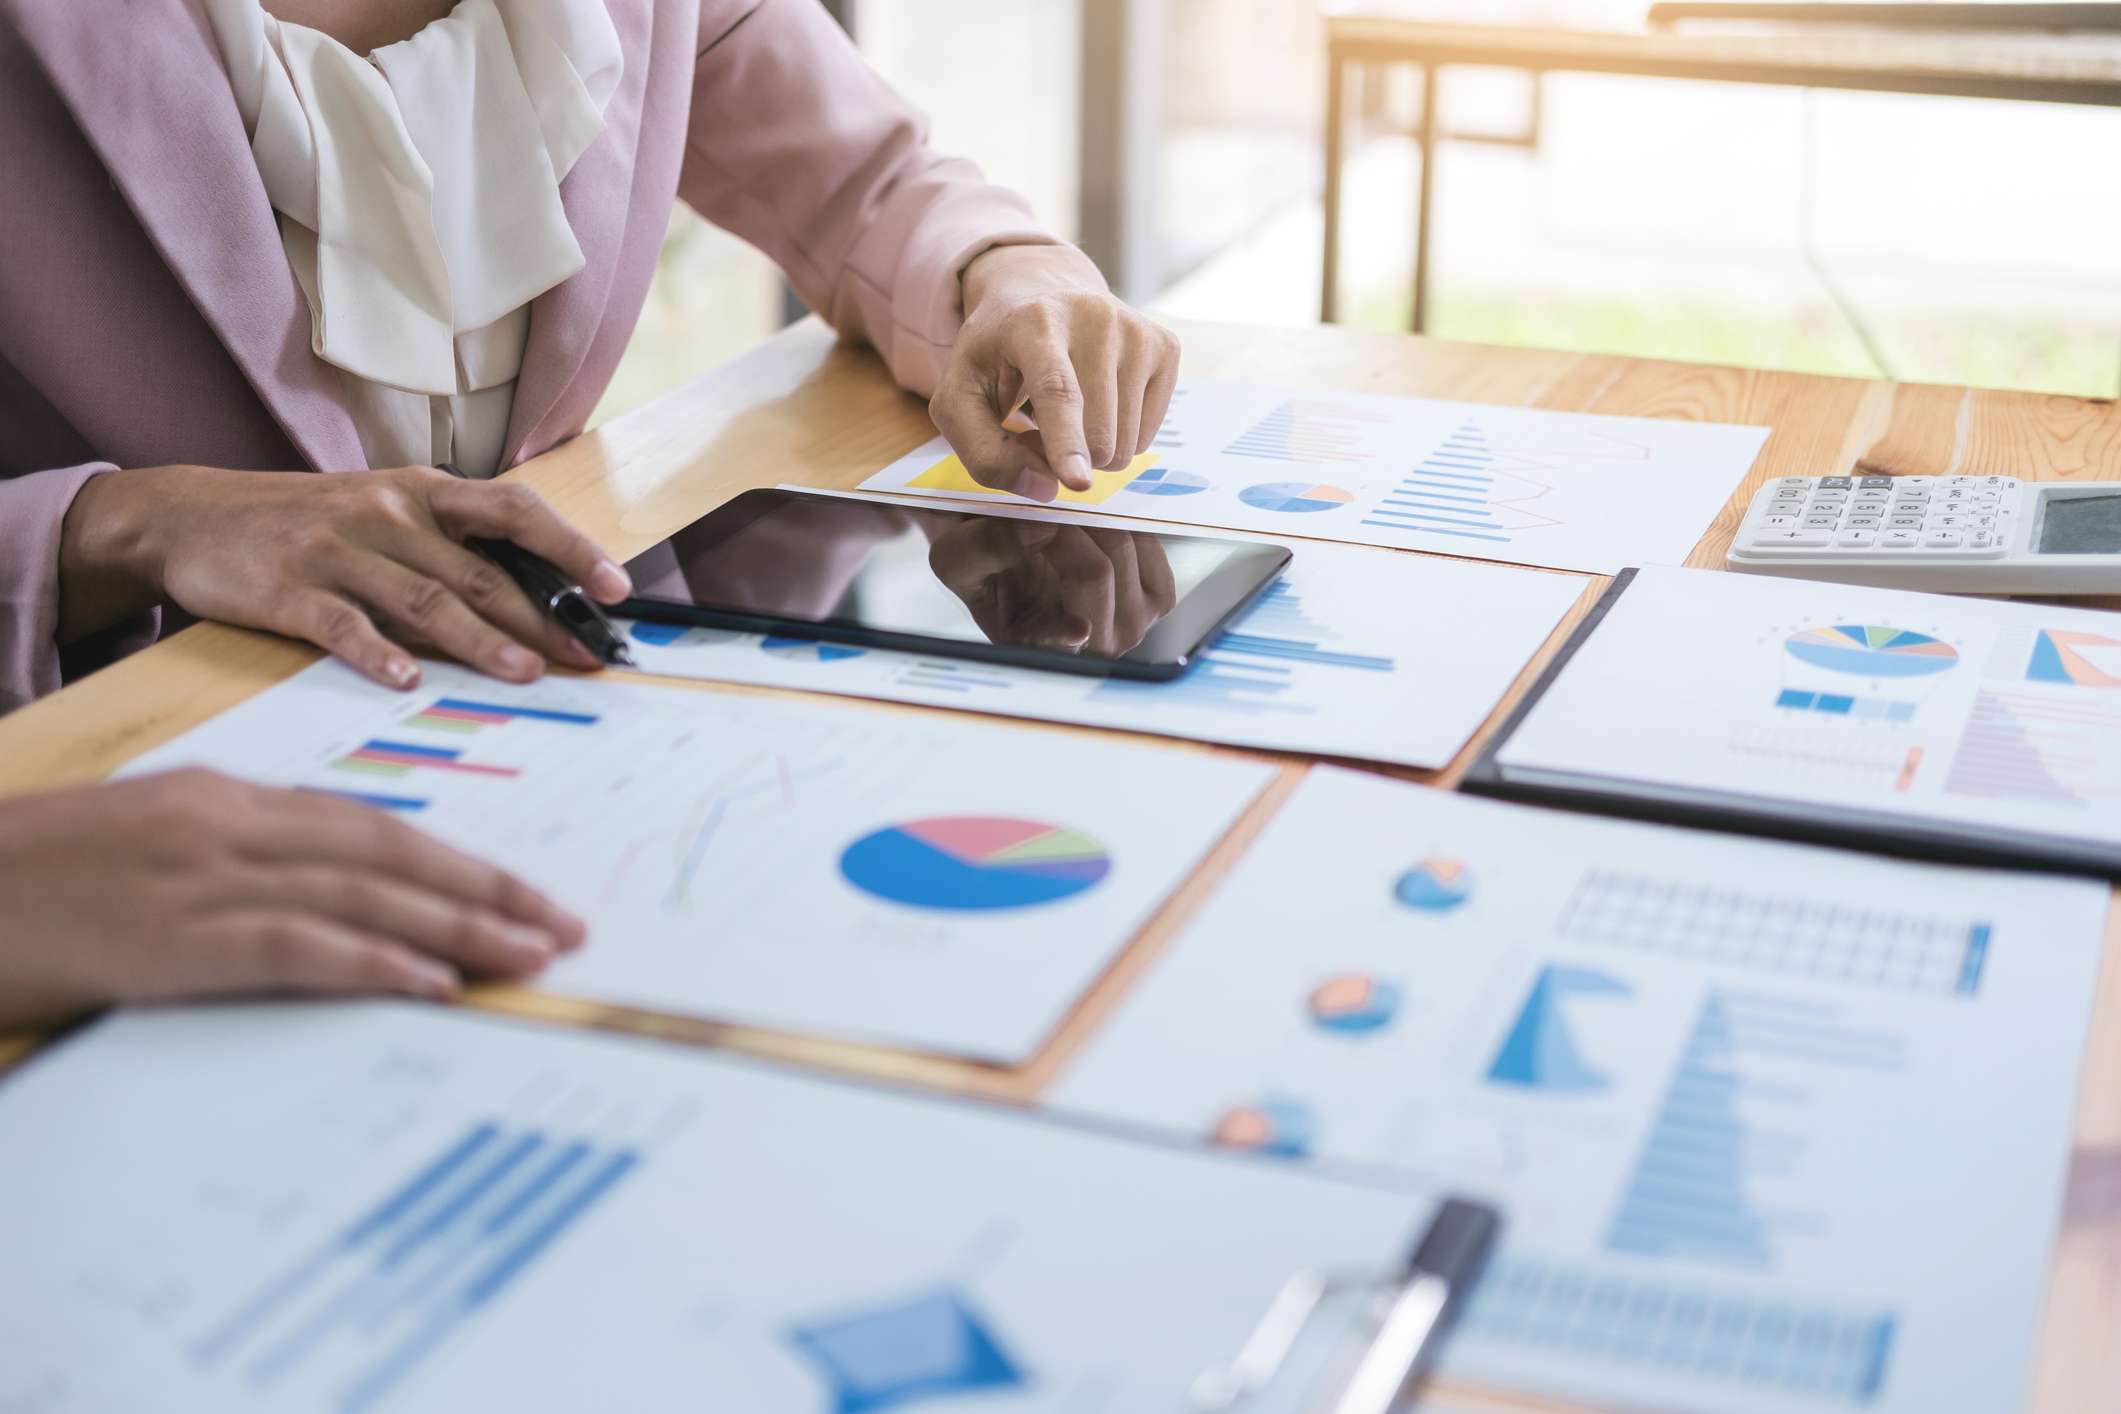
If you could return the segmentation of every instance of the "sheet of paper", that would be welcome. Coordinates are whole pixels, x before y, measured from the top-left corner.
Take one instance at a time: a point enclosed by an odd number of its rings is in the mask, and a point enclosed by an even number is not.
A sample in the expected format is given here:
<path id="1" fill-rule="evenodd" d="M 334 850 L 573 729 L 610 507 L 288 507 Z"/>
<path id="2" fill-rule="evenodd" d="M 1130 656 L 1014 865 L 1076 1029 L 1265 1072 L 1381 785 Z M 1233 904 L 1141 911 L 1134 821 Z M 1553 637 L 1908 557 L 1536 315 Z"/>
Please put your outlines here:
<path id="1" fill-rule="evenodd" d="M 2024 1400 L 2057 1224 L 2108 893 L 2087 880 L 1960 869 L 1516 807 L 1322 767 L 1285 804 L 1219 891 L 1048 1093 L 1053 1106 L 1267 1152 L 1437 1177 L 1496 1198 L 1510 1215 L 1505 1244 L 1447 1355 L 1449 1373 L 1618 1407 L 1775 1411 L 1865 1408 L 1902 1414 L 2017 1408 Z"/>
<path id="2" fill-rule="evenodd" d="M 535 882 L 592 921 L 590 944 L 546 974 L 552 988 L 674 1011 L 867 1038 L 1001 1061 L 1027 1056 L 1272 775 L 1269 767 L 1210 756 L 828 702 L 798 703 L 612 680 L 556 677 L 519 689 L 432 662 L 417 693 L 390 693 L 329 662 L 316 665 L 131 764 L 128 774 L 193 763 L 255 780 L 359 796 Z"/>
<path id="3" fill-rule="evenodd" d="M 636 660 L 649 673 L 853 695 L 1114 728 L 1272 750 L 1302 751 L 1435 769 L 1451 760 L 1583 591 L 1581 579 L 1514 568 L 1299 542 L 1289 570 L 1184 680 L 1156 683 L 1095 678 L 712 629 L 636 623 L 628 627 Z M 1080 523 L 1090 518 L 1047 511 L 1007 513 Z"/>
<path id="4" fill-rule="evenodd" d="M 1311 1264 L 1388 1268 L 1430 1211 L 1425 1197 L 1083 1131 L 1017 1112 L 858 1086 L 626 1038 L 572 1033 L 399 1004 L 135 1013 L 100 1024 L 0 1087 L 0 1146 L 37 1161 L 0 1164 L 0 1218 L 10 1276 L 0 1287 L 0 1406 L 12 1410 L 302 1411 L 659 1410 L 681 1407 L 773 1414 L 942 1409 L 1040 1414 L 1178 1414 L 1195 1374 L 1231 1358 L 1286 1276 Z M 1298 1414 L 1309 1388 L 1295 1376 L 1255 1407 Z M 1335 1352 L 1323 1325 L 1298 1368 L 1315 1376 Z"/>
<path id="5" fill-rule="evenodd" d="M 1765 428 L 1557 412 L 1362 393 L 1313 391 L 1194 378 L 1182 380 L 1152 449 L 1123 471 L 1098 473 L 1090 492 L 1063 492 L 1062 502 L 1100 512 L 1602 573 L 1638 564 L 1683 562 L 1750 467 L 1768 435 Z M 1007 502 L 1018 498 L 982 488 L 938 437 L 864 481 L 863 489 Z"/>
<path id="6" fill-rule="evenodd" d="M 1506 766 L 1848 807 L 1990 829 L 2002 828 L 2121 846 L 2121 614 L 1698 571 L 1650 570 L 1639 575 L 1499 755 Z"/>

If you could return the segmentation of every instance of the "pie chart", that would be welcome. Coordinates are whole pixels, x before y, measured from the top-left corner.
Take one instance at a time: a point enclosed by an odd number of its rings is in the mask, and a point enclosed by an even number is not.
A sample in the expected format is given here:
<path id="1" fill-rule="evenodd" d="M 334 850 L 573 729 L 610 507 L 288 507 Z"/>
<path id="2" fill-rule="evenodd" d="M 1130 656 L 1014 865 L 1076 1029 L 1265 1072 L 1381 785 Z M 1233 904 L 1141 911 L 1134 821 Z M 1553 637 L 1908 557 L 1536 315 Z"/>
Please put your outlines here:
<path id="1" fill-rule="evenodd" d="M 743 635 L 731 630 L 642 621 L 634 623 L 628 633 L 634 641 L 648 646 L 690 649 L 705 647 L 733 640 Z"/>
<path id="2" fill-rule="evenodd" d="M 771 655 L 788 659 L 830 663 L 864 656 L 866 649 L 849 645 L 792 637 L 774 635 L 763 638 L 760 644 L 762 650 Z"/>
<path id="3" fill-rule="evenodd" d="M 1844 624 L 1803 630 L 1791 636 L 1785 644 L 1790 655 L 1801 662 L 1833 672 L 1875 678 L 1910 678 L 1928 676 L 1947 671 L 1959 662 L 1957 649 L 1929 635 L 1885 625 Z"/>
<path id="4" fill-rule="evenodd" d="M 1311 992 L 1307 1007 L 1311 1019 L 1321 1030 L 1351 1035 L 1374 1033 L 1389 1025 L 1397 1014 L 1401 998 L 1399 988 L 1392 983 L 1361 973 L 1349 973 L 1328 979 Z"/>
<path id="5" fill-rule="evenodd" d="M 847 847 L 838 864 L 843 877 L 853 886 L 879 899 L 919 908 L 950 911 L 997 911 L 1055 902 L 1089 890 L 1109 875 L 1114 861 L 1099 842 L 1081 831 L 1037 821 L 997 816 L 941 816 L 900 823 L 875 830 Z"/>
<path id="6" fill-rule="evenodd" d="M 1184 496 L 1204 491 L 1209 488 L 1211 482 L 1198 474 L 1161 467 L 1151 467 L 1125 485 L 1124 490 L 1131 493 L 1160 496 Z"/>
<path id="7" fill-rule="evenodd" d="M 1442 857 L 1429 857 L 1418 862 L 1400 875 L 1394 886 L 1394 895 L 1401 904 L 1417 911 L 1433 913 L 1446 913 L 1464 904 L 1473 894 L 1473 876 L 1464 861 Z"/>
<path id="8" fill-rule="evenodd" d="M 1311 513 L 1334 510 L 1351 503 L 1354 498 L 1351 492 L 1333 485 L 1298 482 L 1268 482 L 1247 487 L 1238 494 L 1245 504 L 1261 510 L 1285 513 Z"/>
<path id="9" fill-rule="evenodd" d="M 1312 1108 L 1299 1100 L 1271 1096 L 1261 1101 L 1232 1107 L 1220 1116 L 1210 1134 L 1213 1142 L 1223 1147 L 1288 1158 L 1301 1158 L 1309 1153 L 1316 1128 Z"/>

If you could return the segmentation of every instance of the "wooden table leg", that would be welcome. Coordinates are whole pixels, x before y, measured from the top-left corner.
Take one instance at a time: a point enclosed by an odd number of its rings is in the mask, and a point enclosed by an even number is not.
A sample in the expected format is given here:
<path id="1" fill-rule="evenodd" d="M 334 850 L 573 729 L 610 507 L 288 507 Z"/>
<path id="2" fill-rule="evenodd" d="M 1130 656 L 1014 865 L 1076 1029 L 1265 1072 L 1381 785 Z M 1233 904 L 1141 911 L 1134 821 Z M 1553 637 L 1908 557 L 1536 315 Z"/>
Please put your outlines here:
<path id="1" fill-rule="evenodd" d="M 1331 324 L 1337 321 L 1340 229 L 1345 116 L 1344 81 L 1346 62 L 1338 49 L 1329 45 L 1327 59 L 1327 86 L 1324 129 L 1323 248 L 1321 275 L 1320 322 Z"/>
<path id="2" fill-rule="evenodd" d="M 1425 333 L 1427 328 L 1429 272 L 1435 165 L 1440 128 L 1438 112 L 1439 66 L 1434 61 L 1422 64 L 1422 92 L 1420 122 L 1418 133 L 1420 153 L 1419 191 L 1414 254 L 1411 331 L 1417 334 Z"/>

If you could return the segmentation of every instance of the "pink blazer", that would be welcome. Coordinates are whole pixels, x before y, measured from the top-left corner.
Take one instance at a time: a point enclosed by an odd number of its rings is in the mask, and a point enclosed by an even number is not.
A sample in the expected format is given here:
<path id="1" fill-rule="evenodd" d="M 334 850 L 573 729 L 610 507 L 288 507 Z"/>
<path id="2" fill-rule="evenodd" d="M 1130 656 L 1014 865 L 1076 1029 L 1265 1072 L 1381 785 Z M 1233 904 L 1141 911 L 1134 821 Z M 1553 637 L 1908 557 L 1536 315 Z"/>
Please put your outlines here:
<path id="1" fill-rule="evenodd" d="M 309 312 L 293 279 L 211 31 L 198 0 L 0 0 L 0 712 L 61 685 L 68 669 L 55 645 L 58 544 L 63 517 L 86 478 L 122 467 L 184 462 L 240 468 L 361 469 L 362 455 L 332 370 L 311 355 Z M 675 197 L 765 250 L 787 273 L 801 297 L 846 336 L 873 344 L 908 389 L 931 392 L 961 322 L 958 277 L 971 258 L 994 244 L 1050 242 L 1021 199 L 926 146 L 925 122 L 868 67 L 814 0 L 607 0 L 627 59 L 601 135 L 561 187 L 587 266 L 536 301 L 505 452 L 510 465 L 577 434 L 609 380 L 639 316 Z"/>

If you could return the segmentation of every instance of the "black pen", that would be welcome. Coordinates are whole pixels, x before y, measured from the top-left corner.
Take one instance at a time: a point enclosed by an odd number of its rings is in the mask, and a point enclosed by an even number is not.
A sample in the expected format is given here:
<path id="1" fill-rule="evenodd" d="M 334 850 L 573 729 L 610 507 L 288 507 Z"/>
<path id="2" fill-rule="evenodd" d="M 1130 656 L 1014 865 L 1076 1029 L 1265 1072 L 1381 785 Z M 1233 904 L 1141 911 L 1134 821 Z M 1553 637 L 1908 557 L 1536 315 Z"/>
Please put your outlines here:
<path id="1" fill-rule="evenodd" d="M 502 570 L 525 594 L 604 664 L 636 668 L 637 664 L 628 646 L 606 613 L 579 585 L 569 581 L 560 570 L 545 558 L 503 539 L 470 538 L 467 544 Z M 438 468 L 460 479 L 463 474 L 453 464 L 443 463 Z"/>
<path id="2" fill-rule="evenodd" d="M 1456 1198 L 1446 1198 L 1408 1259 L 1397 1294 L 1391 1300 L 1373 1343 L 1360 1361 L 1340 1399 L 1331 1406 L 1335 1414 L 1391 1414 L 1420 1379 L 1435 1350 L 1482 1271 L 1502 1225 L 1499 1212 L 1489 1205 Z"/>

